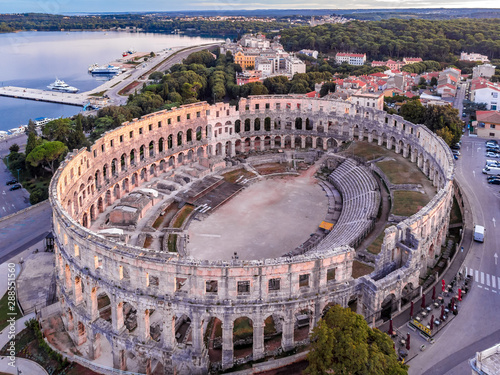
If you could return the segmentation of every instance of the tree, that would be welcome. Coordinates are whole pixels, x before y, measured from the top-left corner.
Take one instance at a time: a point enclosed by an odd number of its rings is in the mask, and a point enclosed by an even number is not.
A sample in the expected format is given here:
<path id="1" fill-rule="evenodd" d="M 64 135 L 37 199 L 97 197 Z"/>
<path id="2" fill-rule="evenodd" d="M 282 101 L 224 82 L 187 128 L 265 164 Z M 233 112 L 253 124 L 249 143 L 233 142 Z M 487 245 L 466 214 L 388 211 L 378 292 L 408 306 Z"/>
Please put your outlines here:
<path id="1" fill-rule="evenodd" d="M 411 100 L 401 106 L 400 111 L 400 115 L 406 120 L 411 122 L 415 124 L 422 124 L 425 111 L 425 107 L 421 103 L 419 100 Z"/>
<path id="2" fill-rule="evenodd" d="M 330 93 L 334 93 L 336 88 L 336 86 L 335 82 L 325 82 L 322 86 L 320 90 L 320 97 L 323 97 L 329 94 Z"/>
<path id="3" fill-rule="evenodd" d="M 33 166 L 37 166 L 42 163 L 47 164 L 53 175 L 55 171 L 55 162 L 59 160 L 67 150 L 67 148 L 64 143 L 57 141 L 51 142 L 46 142 L 41 145 L 36 147 L 26 158 L 26 162 L 30 163 Z"/>
<path id="4" fill-rule="evenodd" d="M 344 308 L 339 305 L 332 306 L 325 316 L 314 329 L 311 336 L 312 348 L 307 357 L 309 365 L 305 373 L 311 375 L 342 374 L 348 375 L 353 374 L 388 375 L 402 375 L 407 374 L 407 366 L 398 362 L 396 353 L 393 347 L 393 343 L 389 336 L 376 329 L 370 328 L 362 316 L 353 312 L 348 308 Z"/>
<path id="5" fill-rule="evenodd" d="M 9 148 L 10 153 L 18 153 L 20 148 L 18 144 L 17 143 L 13 143 L 15 144 L 12 144 Z"/>
<path id="6" fill-rule="evenodd" d="M 51 121 L 44 126 L 42 132 L 44 136 L 50 141 L 57 141 L 67 143 L 68 139 L 71 129 L 71 119 L 67 118 L 62 118 Z"/>
<path id="7" fill-rule="evenodd" d="M 438 82 L 438 81 L 436 77 L 432 77 L 430 83 L 431 86 L 437 86 Z"/>
<path id="8" fill-rule="evenodd" d="M 42 141 L 39 137 L 38 138 L 34 132 L 29 132 L 26 146 L 25 150 L 25 154 L 27 155 L 36 147 L 42 143 Z"/>
<path id="9" fill-rule="evenodd" d="M 83 131 L 82 118 L 83 117 L 80 113 L 76 117 L 75 125 L 69 134 L 68 141 L 67 145 L 69 149 L 78 149 L 88 145 L 88 142 Z"/>

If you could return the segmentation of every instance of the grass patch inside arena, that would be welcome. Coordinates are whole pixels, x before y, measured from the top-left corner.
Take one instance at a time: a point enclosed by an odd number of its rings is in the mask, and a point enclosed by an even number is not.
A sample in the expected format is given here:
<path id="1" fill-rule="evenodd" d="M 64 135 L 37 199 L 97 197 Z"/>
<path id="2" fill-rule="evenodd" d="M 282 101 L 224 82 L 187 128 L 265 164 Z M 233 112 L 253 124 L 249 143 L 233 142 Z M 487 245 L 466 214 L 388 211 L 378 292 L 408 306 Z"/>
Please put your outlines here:
<path id="1" fill-rule="evenodd" d="M 262 175 L 266 175 L 278 173 L 283 173 L 287 172 L 287 163 L 265 163 L 267 164 L 262 164 L 254 166 L 255 169 Z"/>
<path id="2" fill-rule="evenodd" d="M 225 181 L 232 183 L 236 183 L 236 181 L 239 181 L 256 177 L 256 175 L 252 172 L 248 171 L 243 168 L 241 168 L 236 170 L 226 173 L 222 175 Z"/>
<path id="3" fill-rule="evenodd" d="M 355 260 L 354 260 L 353 262 L 352 273 L 352 277 L 355 279 L 371 273 L 374 269 L 375 268 Z"/>
<path id="4" fill-rule="evenodd" d="M 363 159 L 368 161 L 376 159 L 381 157 L 393 155 L 394 153 L 384 148 L 379 146 L 375 143 L 371 143 L 359 141 L 354 141 L 344 153 L 343 151 L 343 156 L 347 156 L 352 155 L 357 156 Z"/>
<path id="5" fill-rule="evenodd" d="M 430 182 L 426 176 L 421 172 L 417 165 L 404 158 L 400 155 L 393 154 L 390 156 L 397 160 L 389 160 L 377 162 L 377 166 L 381 169 L 388 178 L 391 183 L 396 184 L 429 184 Z"/>
<path id="6" fill-rule="evenodd" d="M 410 216 L 414 214 L 424 207 L 430 200 L 428 196 L 419 192 L 409 191 L 394 191 L 393 210 L 392 214 L 400 216 Z"/>

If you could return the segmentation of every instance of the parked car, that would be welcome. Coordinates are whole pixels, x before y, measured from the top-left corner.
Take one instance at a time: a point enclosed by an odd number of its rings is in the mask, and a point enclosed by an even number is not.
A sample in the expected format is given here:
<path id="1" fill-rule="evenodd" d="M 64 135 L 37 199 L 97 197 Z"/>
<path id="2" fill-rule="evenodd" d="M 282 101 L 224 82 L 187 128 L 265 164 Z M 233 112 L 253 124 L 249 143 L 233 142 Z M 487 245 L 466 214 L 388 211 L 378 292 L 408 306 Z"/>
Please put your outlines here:
<path id="1" fill-rule="evenodd" d="M 490 184 L 493 184 L 500 185 L 500 179 L 490 179 L 492 180 L 488 180 L 489 185 Z"/>
<path id="2" fill-rule="evenodd" d="M 488 151 L 486 154 L 487 157 L 496 158 L 500 157 L 499 156 L 498 153 L 492 151 Z"/>
<path id="3" fill-rule="evenodd" d="M 461 155 L 459 150 L 452 150 L 452 153 L 455 155 L 460 156 Z"/>
<path id="4" fill-rule="evenodd" d="M 16 184 L 12 186 L 9 190 L 11 191 L 20 189 L 23 187 L 19 184 Z"/>
<path id="5" fill-rule="evenodd" d="M 461 147 L 459 143 L 455 143 L 457 144 L 453 144 L 450 148 L 453 150 L 460 150 Z"/>
<path id="6" fill-rule="evenodd" d="M 12 185 L 17 183 L 18 181 L 15 179 L 13 179 L 8 181 L 7 180 L 6 185 Z"/>

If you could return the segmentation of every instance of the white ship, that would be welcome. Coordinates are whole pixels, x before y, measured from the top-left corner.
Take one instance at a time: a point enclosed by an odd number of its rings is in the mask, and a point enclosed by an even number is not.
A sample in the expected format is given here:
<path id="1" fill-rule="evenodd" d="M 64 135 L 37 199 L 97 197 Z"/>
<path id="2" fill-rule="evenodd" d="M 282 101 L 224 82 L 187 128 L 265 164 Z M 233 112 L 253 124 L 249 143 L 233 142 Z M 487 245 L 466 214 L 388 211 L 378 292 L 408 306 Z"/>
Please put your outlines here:
<path id="1" fill-rule="evenodd" d="M 110 64 L 106 66 L 99 66 L 96 64 L 94 64 L 89 67 L 89 72 L 93 75 L 113 75 L 121 73 L 122 70 L 119 67 L 111 65 Z"/>
<path id="2" fill-rule="evenodd" d="M 48 88 L 55 91 L 59 91 L 63 92 L 74 93 L 78 92 L 78 89 L 74 87 L 70 86 L 63 81 L 58 79 L 55 79 L 57 80 L 53 83 L 47 86 L 47 88 Z"/>

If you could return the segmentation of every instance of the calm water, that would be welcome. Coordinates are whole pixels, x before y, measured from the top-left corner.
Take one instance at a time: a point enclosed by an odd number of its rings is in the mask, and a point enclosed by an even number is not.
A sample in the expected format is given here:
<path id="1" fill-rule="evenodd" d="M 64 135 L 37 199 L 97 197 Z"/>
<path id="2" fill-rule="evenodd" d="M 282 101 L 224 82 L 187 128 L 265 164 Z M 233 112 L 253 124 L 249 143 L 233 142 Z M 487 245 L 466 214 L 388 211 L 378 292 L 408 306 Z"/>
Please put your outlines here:
<path id="1" fill-rule="evenodd" d="M 197 45 L 211 42 L 217 39 L 146 33 L 102 32 L 22 32 L 18 33 L 0 34 L 0 50 L 2 54 L 0 61 L 0 85 L 6 86 L 10 85 L 31 88 L 44 89 L 57 78 L 61 79 L 70 85 L 79 88 L 81 92 L 95 88 L 101 83 L 87 73 L 89 64 L 97 63 L 102 65 L 120 58 L 123 51 L 133 49 L 139 52 L 159 51 L 166 48 Z M 76 114 L 80 111 L 80 107 L 0 97 L 0 130 L 6 130 L 28 123 L 29 118 L 69 116 Z"/>

